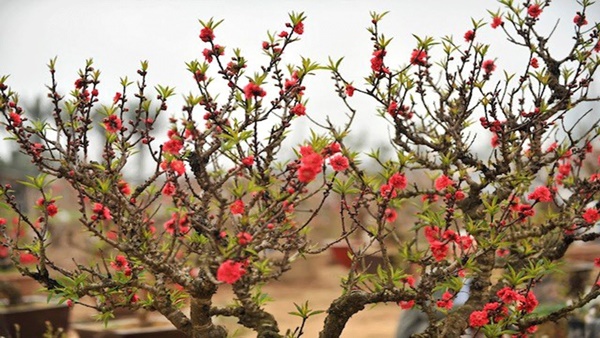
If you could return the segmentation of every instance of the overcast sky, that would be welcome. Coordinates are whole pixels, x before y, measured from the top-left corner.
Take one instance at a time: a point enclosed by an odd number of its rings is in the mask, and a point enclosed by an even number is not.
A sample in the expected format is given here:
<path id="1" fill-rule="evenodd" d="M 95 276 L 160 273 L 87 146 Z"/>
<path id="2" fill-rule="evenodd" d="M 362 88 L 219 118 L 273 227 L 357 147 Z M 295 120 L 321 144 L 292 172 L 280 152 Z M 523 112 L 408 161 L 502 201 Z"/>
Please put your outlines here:
<path id="1" fill-rule="evenodd" d="M 390 1 L 358 0 L 333 1 L 313 0 L 209 1 L 99 0 L 91 1 L 69 0 L 0 0 L 0 74 L 11 74 L 9 85 L 26 100 L 45 93 L 45 85 L 50 82 L 46 66 L 49 58 L 58 57 L 59 90 L 67 94 L 77 76 L 76 70 L 84 66 L 84 60 L 93 56 L 96 68 L 102 70 L 100 99 L 108 103 L 119 88 L 119 78 L 125 76 L 135 79 L 140 59 L 150 61 L 149 83 L 175 86 L 178 93 L 185 94 L 193 89 L 193 82 L 183 62 L 202 58 L 201 52 L 205 47 L 198 38 L 200 27 L 197 19 L 226 19 L 216 31 L 216 42 L 227 47 L 226 55 L 231 55 L 231 48 L 239 47 L 249 60 L 249 70 L 265 61 L 261 53 L 261 42 L 266 39 L 266 32 L 283 30 L 289 11 L 304 11 L 308 17 L 302 41 L 289 50 L 292 61 L 301 54 L 325 64 L 328 56 L 346 57 L 343 68 L 358 85 L 368 72 L 372 48 L 366 28 L 370 20 L 369 11 L 391 11 L 381 26 L 387 36 L 394 37 L 386 62 L 404 64 L 416 44 L 412 34 L 439 37 L 452 34 L 460 42 L 465 31 L 472 27 L 470 18 L 491 20 L 486 9 L 497 10 L 500 4 L 492 0 L 453 0 Z M 307 96 L 311 98 L 306 111 L 314 116 L 339 114 L 341 109 L 328 74 L 324 73 L 308 82 Z M 554 46 L 564 46 L 573 34 L 572 19 L 577 9 L 575 0 L 557 0 L 552 2 L 552 8 L 543 13 L 543 24 L 548 31 L 562 17 L 558 30 L 553 38 Z M 519 54 L 507 44 L 501 32 L 487 27 L 477 37 L 493 44 L 489 56 L 496 59 L 499 68 L 514 67 Z M 599 6 L 587 15 L 592 21 L 600 19 Z M 370 120 L 363 119 L 370 122 L 356 128 L 362 132 L 374 126 Z M 169 113 L 177 113 L 181 104 L 171 104 Z M 308 127 L 300 125 L 299 130 L 304 133 Z"/>

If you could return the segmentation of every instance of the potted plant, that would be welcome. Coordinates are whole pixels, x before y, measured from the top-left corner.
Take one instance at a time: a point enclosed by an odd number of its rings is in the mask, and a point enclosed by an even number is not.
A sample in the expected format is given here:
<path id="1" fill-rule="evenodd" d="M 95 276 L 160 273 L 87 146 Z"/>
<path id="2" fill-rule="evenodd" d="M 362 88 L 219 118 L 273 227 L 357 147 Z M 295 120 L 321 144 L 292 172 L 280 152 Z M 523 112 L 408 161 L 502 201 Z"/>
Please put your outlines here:
<path id="1" fill-rule="evenodd" d="M 324 66 L 306 57 L 286 67 L 283 61 L 304 32 L 306 15 L 296 12 L 261 44 L 267 62 L 255 70 L 239 49 L 227 49 L 218 38 L 219 20 L 201 21 L 199 38 L 204 47 L 203 58 L 186 63 L 197 92 L 185 95 L 182 110 L 167 117 L 168 132 L 159 134 L 154 130 L 171 103 L 176 90 L 166 85 L 148 89 L 149 62 L 141 62 L 136 82 L 123 77 L 120 90 L 109 100 L 101 90 L 100 73 L 89 59 L 67 93 L 59 89 L 55 58 L 49 64 L 51 78 L 48 87 L 52 109 L 43 121 L 28 118 L 6 76 L 0 78 L 0 110 L 6 130 L 42 173 L 25 182 L 40 196 L 32 218 L 15 202 L 10 185 L 0 187 L 3 202 L 19 215 L 19 224 L 34 233 L 29 242 L 6 239 L 13 252 L 29 252 L 39 259 L 35 268 L 18 267 L 22 273 L 40 281 L 52 294 L 77 304 L 85 296 L 95 297 L 100 319 L 107 322 L 116 306 L 158 312 L 187 337 L 225 338 L 228 330 L 213 317 L 232 317 L 262 338 L 301 337 L 305 323 L 322 311 L 298 304 L 292 314 L 299 317 L 299 326 L 285 331 L 264 305 L 269 301 L 261 286 L 283 276 L 299 257 L 321 253 L 329 249 L 308 237 L 315 219 L 333 195 L 337 201 L 336 242 L 345 241 L 357 232 L 365 232 L 365 242 L 353 253 L 351 265 L 358 266 L 373 249 L 382 257 L 372 272 L 351 268 L 342 280 L 340 294 L 328 307 L 319 337 L 338 338 L 353 315 L 372 304 L 391 302 L 421 312 L 427 320 L 422 337 L 529 335 L 539 324 L 564 318 L 600 295 L 597 284 L 569 304 L 542 314 L 534 313 L 539 304 L 534 292 L 574 243 L 595 240 L 594 225 L 599 221 L 600 175 L 584 173 L 582 167 L 597 166 L 598 121 L 583 122 L 581 104 L 600 101 L 589 89 L 600 63 L 598 33 L 588 22 L 590 1 L 582 1 L 568 28 L 575 36 L 560 58 L 546 45 L 550 36 L 537 28 L 551 2 L 501 1 L 502 11 L 491 12 L 491 24 L 476 19 L 461 39 L 418 37 L 413 50 L 397 65 L 380 24 L 386 14 L 370 13 L 371 59 L 363 74 L 345 75 L 341 59 L 330 59 Z M 73 188 L 82 233 L 106 244 L 111 250 L 98 250 L 96 263 L 67 264 L 52 257 L 50 236 L 55 208 L 64 208 L 50 187 L 60 181 Z M 349 136 L 360 114 L 371 111 L 388 123 L 393 156 L 385 157 L 378 150 L 362 153 L 350 146 Z M 334 80 L 334 92 L 348 112 L 339 122 L 314 120 L 319 108 L 310 106 L 306 97 L 307 77 L 325 72 Z M 527 54 L 518 73 L 502 72 L 502 55 L 479 36 L 484 29 L 502 35 Z M 293 147 L 292 158 L 286 157 L 286 137 L 299 119 L 314 122 L 314 131 Z M 126 173 L 139 146 L 148 154 L 150 172 L 133 185 Z M 224 284 L 229 284 L 235 297 L 229 305 L 213 304 L 213 297 Z M 354 99 L 359 94 L 372 101 L 370 109 L 356 109 Z M 472 147 L 475 141 L 491 144 L 485 157 Z M 96 128 L 104 131 L 105 139 L 97 144 L 88 134 Z M 571 115 L 582 131 L 564 123 Z M 92 123 L 94 114 L 101 115 L 102 124 Z M 402 209 L 411 211 L 411 217 L 400 217 Z M 373 166 L 367 168 L 363 158 L 372 158 Z M 135 102 L 135 109 L 126 109 L 126 103 Z M 156 223 L 158 215 L 168 219 Z"/>
<path id="2" fill-rule="evenodd" d="M 13 282 L 0 281 L 0 294 L 3 298 L 0 305 L 0 335 L 7 338 L 30 337 L 42 337 L 48 330 L 48 324 L 66 331 L 69 326 L 69 307 L 65 304 L 60 304 L 54 301 L 49 302 L 48 298 L 41 295 L 37 295 L 23 296 L 20 289 Z"/>
<path id="3" fill-rule="evenodd" d="M 80 338 L 159 338 L 163 337 L 182 338 L 188 337 L 184 333 L 178 330 L 172 324 L 163 318 L 149 317 L 149 312 L 142 311 L 135 316 L 127 318 L 112 319 L 105 323 L 97 322 L 74 323 L 72 326 Z"/>

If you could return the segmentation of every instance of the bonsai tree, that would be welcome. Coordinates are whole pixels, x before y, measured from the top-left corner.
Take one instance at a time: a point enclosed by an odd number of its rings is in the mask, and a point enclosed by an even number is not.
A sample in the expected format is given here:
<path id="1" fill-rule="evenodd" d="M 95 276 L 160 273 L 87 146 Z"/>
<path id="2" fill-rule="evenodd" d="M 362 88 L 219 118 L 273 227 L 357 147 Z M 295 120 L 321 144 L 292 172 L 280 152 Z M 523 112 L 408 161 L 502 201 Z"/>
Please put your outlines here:
<path id="1" fill-rule="evenodd" d="M 159 312 L 189 337 L 226 337 L 226 329 L 212 321 L 213 316 L 230 316 L 262 337 L 300 337 L 305 320 L 317 312 L 306 306 L 297 306 L 302 326 L 285 331 L 265 308 L 261 287 L 288 271 L 294 259 L 322 252 L 329 245 L 310 241 L 307 234 L 328 199 L 339 203 L 338 241 L 349 241 L 350 234 L 366 233 L 363 245 L 351 248 L 353 267 L 342 280 L 340 294 L 328 307 L 320 337 L 339 337 L 350 318 L 370 304 L 393 302 L 406 309 L 415 307 L 427 315 L 429 326 L 419 337 L 457 337 L 468 331 L 490 337 L 512 334 L 524 337 L 542 323 L 562 318 L 599 296 L 600 288 L 591 280 L 587 291 L 552 313 L 538 314 L 535 286 L 557 267 L 572 244 L 596 240 L 595 225 L 600 218 L 596 202 L 600 196 L 600 176 L 582 168 L 598 164 L 592 152 L 597 143 L 598 122 L 584 104 L 600 100 L 590 89 L 599 64 L 598 26 L 588 22 L 589 1 L 581 0 L 581 10 L 571 16 L 574 40 L 557 53 L 548 47 L 549 35 L 537 29 L 550 2 L 501 0 L 502 9 L 491 13 L 491 22 L 474 20 L 462 39 L 419 37 L 410 56 L 392 57 L 379 24 L 385 14 L 371 14 L 372 57 L 363 70 L 345 74 L 341 58 L 321 65 L 303 57 L 298 64 L 285 64 L 284 57 L 304 32 L 305 15 L 292 12 L 284 29 L 270 34 L 261 46 L 269 61 L 250 73 L 251 62 L 238 50 L 226 48 L 218 38 L 219 20 L 202 21 L 199 38 L 205 46 L 202 59 L 186 63 L 198 91 L 187 94 L 181 112 L 169 114 L 167 135 L 156 135 L 154 129 L 176 91 L 170 87 L 158 85 L 152 91 L 147 83 L 148 62 L 141 62 L 137 80 L 121 79 L 122 88 L 108 105 L 101 102 L 100 73 L 89 59 L 68 94 L 59 88 L 54 59 L 49 64 L 51 79 L 48 96 L 53 107 L 41 121 L 28 118 L 6 76 L 0 78 L 0 107 L 7 130 L 42 173 L 25 183 L 40 195 L 35 213 L 27 215 L 15 202 L 9 185 L 0 190 L 7 206 L 19 214 L 20 224 L 35 233 L 31 241 L 5 236 L 14 254 L 26 251 L 40 259 L 35 268 L 21 267 L 21 272 L 43 283 L 50 293 L 72 303 L 86 295 L 94 296 L 105 320 L 115 307 L 141 308 Z M 112 248 L 99 251 L 100 262 L 65 265 L 52 258 L 50 225 L 57 208 L 64 208 L 50 187 L 57 179 L 71 185 L 79 210 L 79 223 L 88 235 Z M 327 72 L 334 78 L 336 94 L 348 110 L 344 120 L 320 123 L 311 118 L 319 108 L 310 106 L 304 94 L 306 77 Z M 349 134 L 358 119 L 377 116 L 388 121 L 393 157 L 384 157 L 378 150 L 362 154 L 349 147 Z M 528 53 L 517 73 L 501 72 L 502 63 L 507 57 L 477 37 L 481 30 L 494 30 Z M 141 143 L 153 172 L 134 185 L 123 178 Z M 283 142 L 298 120 L 311 119 L 315 130 L 295 147 L 291 159 Z M 231 284 L 236 300 L 225 308 L 210 301 L 221 284 Z M 374 249 L 383 257 L 374 274 L 365 273 L 365 257 Z M 353 98 L 362 95 L 373 100 L 372 112 L 355 109 Z M 466 282 L 470 287 L 468 301 L 454 307 L 454 300 Z M 107 138 L 100 144 L 95 143 L 89 132 L 102 127 Z M 166 212 L 168 219 L 161 228 L 154 220 Z M 490 144 L 491 150 L 484 154 L 477 144 Z M 94 124 L 91 117 L 102 115 L 102 124 Z M 188 316 L 181 308 L 188 303 L 191 310 Z M 368 157 L 376 168 L 362 163 Z M 280 252 L 276 259 L 266 253 Z"/>

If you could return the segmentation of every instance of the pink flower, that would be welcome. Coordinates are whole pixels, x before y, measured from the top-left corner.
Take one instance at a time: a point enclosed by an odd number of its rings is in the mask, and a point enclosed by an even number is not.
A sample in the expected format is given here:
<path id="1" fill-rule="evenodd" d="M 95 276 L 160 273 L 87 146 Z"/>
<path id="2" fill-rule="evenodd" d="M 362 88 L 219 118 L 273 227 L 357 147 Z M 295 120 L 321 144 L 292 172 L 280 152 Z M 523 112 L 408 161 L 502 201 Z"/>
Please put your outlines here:
<path id="1" fill-rule="evenodd" d="M 300 160 L 302 164 L 302 165 L 310 167 L 317 168 L 320 170 L 323 164 L 323 158 L 320 154 L 314 153 L 313 153 L 302 157 Z"/>
<path id="2" fill-rule="evenodd" d="M 164 152 L 169 153 L 175 155 L 179 154 L 181 150 L 183 147 L 183 141 L 176 137 L 170 139 L 163 144 L 162 148 Z"/>
<path id="3" fill-rule="evenodd" d="M 20 253 L 19 256 L 19 260 L 20 264 L 27 265 L 34 264 L 38 262 L 38 257 L 30 253 Z"/>
<path id="4" fill-rule="evenodd" d="M 303 104 L 299 103 L 292 107 L 290 111 L 290 112 L 295 115 L 298 116 L 302 116 L 306 115 L 306 108 Z"/>
<path id="5" fill-rule="evenodd" d="M 49 217 L 55 216 L 58 212 L 58 207 L 55 205 L 54 201 L 51 201 L 46 207 L 46 211 Z"/>
<path id="6" fill-rule="evenodd" d="M 372 71 L 377 72 L 381 72 L 384 70 L 383 63 L 385 54 L 386 56 L 386 51 L 382 49 L 378 49 L 373 52 L 373 57 L 370 61 L 371 63 L 371 67 Z"/>
<path id="7" fill-rule="evenodd" d="M 22 123 L 22 121 L 21 117 L 18 113 L 14 112 L 10 112 L 9 116 L 11 121 L 14 126 L 19 127 Z"/>
<path id="8" fill-rule="evenodd" d="M 345 87 L 345 92 L 348 97 L 352 97 L 354 93 L 355 89 L 351 84 L 347 84 Z"/>
<path id="9" fill-rule="evenodd" d="M 304 26 L 303 21 L 299 21 L 293 28 L 293 31 L 298 34 L 301 35 L 304 33 Z"/>
<path id="10" fill-rule="evenodd" d="M 266 96 L 266 92 L 258 85 L 252 82 L 249 82 L 244 88 L 244 93 L 247 100 L 258 97 L 262 97 Z"/>
<path id="11" fill-rule="evenodd" d="M 449 249 L 448 245 L 438 240 L 434 240 L 434 241 L 429 243 L 431 248 L 432 254 L 435 260 L 439 262 L 446 258 Z"/>
<path id="12" fill-rule="evenodd" d="M 589 24 L 588 23 L 588 22 L 585 17 L 586 16 L 583 16 L 579 13 L 577 13 L 573 20 L 574 24 L 581 27 L 581 26 Z"/>
<path id="13" fill-rule="evenodd" d="M 244 202 L 240 199 L 239 199 L 235 201 L 230 205 L 230 210 L 233 215 L 238 215 L 243 214 L 245 210 L 245 206 Z"/>
<path id="14" fill-rule="evenodd" d="M 444 174 L 443 174 L 435 180 L 435 188 L 437 191 L 441 191 L 446 189 L 447 187 L 452 186 L 456 183 L 450 178 Z"/>
<path id="15" fill-rule="evenodd" d="M 208 42 L 212 41 L 215 37 L 213 30 L 209 27 L 203 27 L 200 32 L 199 37 L 203 42 Z"/>
<path id="16" fill-rule="evenodd" d="M 521 295 L 512 288 L 507 286 L 503 288 L 497 292 L 497 296 L 501 299 L 503 303 L 508 304 L 518 301 L 524 298 L 523 297 L 522 295 Z"/>
<path id="17" fill-rule="evenodd" d="M 470 249 L 473 243 L 473 237 L 472 237 L 469 235 L 465 235 L 463 236 L 459 236 L 456 242 L 460 246 L 462 250 L 466 250 Z"/>
<path id="18" fill-rule="evenodd" d="M 349 166 L 349 161 L 346 157 L 339 153 L 329 158 L 329 162 L 334 171 L 342 171 L 346 170 Z"/>
<path id="19" fill-rule="evenodd" d="M 492 72 L 496 69 L 496 66 L 493 60 L 489 59 L 487 60 L 485 60 L 482 64 L 482 68 L 486 74 L 490 74 Z"/>
<path id="20" fill-rule="evenodd" d="M 314 167 L 310 167 L 304 165 L 299 168 L 297 172 L 298 176 L 298 180 L 303 183 L 309 183 L 313 181 L 316 177 L 320 171 L 320 168 L 318 169 Z"/>
<path id="21" fill-rule="evenodd" d="M 446 291 L 442 296 L 442 299 L 437 301 L 436 304 L 438 307 L 442 308 L 451 309 L 453 306 L 453 302 L 452 300 L 453 296 L 450 292 Z"/>
<path id="22" fill-rule="evenodd" d="M 394 209 L 390 208 L 386 208 L 384 214 L 384 215 L 386 222 L 390 223 L 394 222 L 397 218 L 397 213 Z"/>
<path id="23" fill-rule="evenodd" d="M 548 187 L 544 186 L 538 186 L 533 192 L 528 195 L 528 199 L 534 200 L 540 202 L 548 202 L 552 201 L 552 194 Z"/>
<path id="24" fill-rule="evenodd" d="M 600 215 L 599 211 L 595 208 L 590 208 L 586 209 L 582 216 L 585 221 L 589 224 L 593 224 L 600 220 Z"/>
<path id="25" fill-rule="evenodd" d="M 542 12 L 543 11 L 539 4 L 533 4 L 529 6 L 527 11 L 528 15 L 532 17 L 533 18 L 538 18 Z"/>
<path id="26" fill-rule="evenodd" d="M 534 57 L 530 60 L 530 64 L 532 68 L 537 69 L 539 67 L 539 63 L 538 59 Z"/>
<path id="27" fill-rule="evenodd" d="M 401 190 L 405 189 L 407 185 L 407 181 L 406 176 L 400 173 L 394 173 L 387 182 L 396 189 Z"/>
<path id="28" fill-rule="evenodd" d="M 488 314 L 488 312 L 484 310 L 480 311 L 473 311 L 470 316 L 469 319 L 469 325 L 472 327 L 480 327 L 485 325 L 489 323 Z"/>
<path id="29" fill-rule="evenodd" d="M 535 295 L 532 291 L 529 291 L 525 297 L 519 302 L 518 309 L 526 312 L 529 313 L 533 312 L 538 305 L 539 303 Z"/>
<path id="30" fill-rule="evenodd" d="M 398 304 L 402 310 L 403 308 L 404 310 L 413 308 L 415 303 L 415 300 L 412 300 L 408 301 L 400 301 Z"/>
<path id="31" fill-rule="evenodd" d="M 240 262 L 235 262 L 231 260 L 227 260 L 220 265 L 217 271 L 217 275 L 216 276 L 218 281 L 224 282 L 230 284 L 237 282 L 246 272 L 244 268 L 244 264 Z"/>
<path id="32" fill-rule="evenodd" d="M 165 195 L 168 196 L 173 196 L 176 190 L 176 186 L 170 181 L 168 181 L 164 186 L 161 192 Z"/>
<path id="33" fill-rule="evenodd" d="M 114 260 L 110 262 L 111 267 L 116 270 L 118 271 L 122 271 L 129 267 L 128 261 L 127 260 L 125 256 L 121 255 L 117 255 Z"/>
<path id="34" fill-rule="evenodd" d="M 185 165 L 183 161 L 179 160 L 172 160 L 169 164 L 170 169 L 174 172 L 179 176 L 183 175 L 185 172 Z"/>
<path id="35" fill-rule="evenodd" d="M 92 220 L 100 220 L 104 219 L 107 220 L 111 220 L 112 216 L 109 209 L 102 204 L 100 203 L 94 203 L 93 210 L 94 215 L 90 216 Z"/>
<path id="36" fill-rule="evenodd" d="M 117 104 L 120 99 L 121 99 L 122 95 L 121 93 L 117 92 L 116 92 L 113 98 L 113 104 Z"/>
<path id="37" fill-rule="evenodd" d="M 115 133 L 121 130 L 122 126 L 122 121 L 117 115 L 113 114 L 103 120 L 104 125 L 106 129 L 109 133 Z"/>
<path id="38" fill-rule="evenodd" d="M 425 66 L 426 65 L 427 53 L 425 50 L 419 49 L 413 49 L 410 59 L 410 63 L 413 65 Z"/>
<path id="39" fill-rule="evenodd" d="M 498 16 L 494 16 L 492 20 L 491 27 L 495 29 L 496 28 L 499 26 L 503 25 L 504 23 L 502 19 L 502 17 Z"/>
<path id="40" fill-rule="evenodd" d="M 397 197 L 397 193 L 393 186 L 389 184 L 385 184 L 380 187 L 380 192 L 381 196 L 388 199 Z"/>
<path id="41" fill-rule="evenodd" d="M 252 166 L 254 163 L 254 156 L 252 155 L 248 155 L 250 156 L 245 157 L 241 160 L 242 164 L 247 167 L 252 167 Z"/>
<path id="42" fill-rule="evenodd" d="M 409 287 L 414 288 L 416 282 L 414 277 L 410 275 L 407 276 L 401 280 L 404 284 L 405 283 L 409 285 Z"/>
<path id="43" fill-rule="evenodd" d="M 131 189 L 128 183 L 124 180 L 120 180 L 117 184 L 117 186 L 119 190 L 122 194 L 126 196 L 131 194 Z"/>
<path id="44" fill-rule="evenodd" d="M 470 42 L 474 40 L 475 36 L 475 32 L 473 30 L 469 30 L 464 34 L 464 38 L 466 42 Z"/>
<path id="45" fill-rule="evenodd" d="M 241 246 L 245 246 L 249 244 L 252 241 L 253 237 L 252 235 L 246 232 L 241 232 L 237 234 L 238 242 L 239 245 Z"/>

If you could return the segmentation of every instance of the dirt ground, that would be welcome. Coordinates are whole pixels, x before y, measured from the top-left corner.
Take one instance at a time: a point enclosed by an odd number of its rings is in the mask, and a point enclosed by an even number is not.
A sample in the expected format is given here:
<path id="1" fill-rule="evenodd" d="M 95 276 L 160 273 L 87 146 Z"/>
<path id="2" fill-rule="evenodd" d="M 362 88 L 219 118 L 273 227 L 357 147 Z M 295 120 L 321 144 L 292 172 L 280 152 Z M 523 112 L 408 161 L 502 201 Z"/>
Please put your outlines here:
<path id="1" fill-rule="evenodd" d="M 295 310 L 294 303 L 301 304 L 308 300 L 311 310 L 326 310 L 331 301 L 340 295 L 340 278 L 347 273 L 347 268 L 332 263 L 332 259 L 327 253 L 295 262 L 294 268 L 285 275 L 283 279 L 272 284 L 264 287 L 263 291 L 268 294 L 275 300 L 267 305 L 266 309 L 275 316 L 279 323 L 280 330 L 284 332 L 288 329 L 294 330 L 301 322 L 301 318 L 287 314 Z M 382 338 L 393 337 L 401 310 L 396 304 L 380 305 L 367 308 L 351 318 L 344 332 L 341 337 L 350 338 Z M 220 324 L 227 326 L 232 337 L 243 338 L 257 337 L 255 333 L 236 324 L 233 318 L 220 318 L 215 320 Z M 310 318 L 304 328 L 304 337 L 308 338 L 317 337 L 326 315 L 323 313 Z M 233 301 L 233 296 L 230 288 L 224 284 L 214 298 L 214 303 L 218 305 L 225 305 Z M 72 314 L 72 322 L 89 321 L 92 314 L 86 309 L 76 306 Z M 74 332 L 69 332 L 69 338 L 78 337 Z"/>

